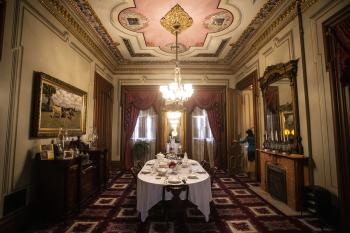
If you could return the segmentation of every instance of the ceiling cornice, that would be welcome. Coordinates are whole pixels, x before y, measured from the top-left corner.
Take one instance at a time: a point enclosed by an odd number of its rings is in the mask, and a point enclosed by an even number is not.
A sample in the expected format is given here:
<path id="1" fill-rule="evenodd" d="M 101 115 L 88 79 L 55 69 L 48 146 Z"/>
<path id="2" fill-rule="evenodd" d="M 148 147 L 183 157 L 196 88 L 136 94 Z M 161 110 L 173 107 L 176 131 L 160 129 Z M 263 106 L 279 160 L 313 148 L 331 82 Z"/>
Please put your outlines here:
<path id="1" fill-rule="evenodd" d="M 256 55 L 260 49 L 288 24 L 297 16 L 296 7 L 296 1 L 295 0 L 291 1 L 285 1 L 281 8 L 282 8 L 282 13 L 276 15 L 268 21 L 265 22 L 259 29 L 253 37 L 248 41 L 245 44 L 236 54 L 234 58 L 231 62 L 231 67 L 233 67 L 233 73 L 236 73 L 239 69 Z M 303 13 L 310 7 L 314 4 L 320 0 L 301 0 L 301 8 Z"/>
<path id="2" fill-rule="evenodd" d="M 172 74 L 173 76 L 174 62 L 169 64 L 157 65 L 152 64 L 150 65 L 136 65 L 120 66 L 116 73 L 117 74 Z M 228 75 L 233 75 L 232 70 L 227 66 L 218 64 L 216 65 L 211 65 L 205 64 L 207 65 L 199 64 L 195 65 L 191 64 L 192 65 L 186 64 L 181 64 L 181 73 L 186 75 L 187 74 L 205 74 Z"/>
<path id="3" fill-rule="evenodd" d="M 229 64 L 231 64 L 235 57 L 244 47 L 261 27 L 271 15 L 273 13 L 277 11 L 284 1 L 285 2 L 290 0 L 270 0 L 266 3 L 265 3 L 258 13 L 248 26 L 244 31 L 237 41 L 231 44 L 231 48 L 227 55 L 225 56 L 224 61 Z"/>

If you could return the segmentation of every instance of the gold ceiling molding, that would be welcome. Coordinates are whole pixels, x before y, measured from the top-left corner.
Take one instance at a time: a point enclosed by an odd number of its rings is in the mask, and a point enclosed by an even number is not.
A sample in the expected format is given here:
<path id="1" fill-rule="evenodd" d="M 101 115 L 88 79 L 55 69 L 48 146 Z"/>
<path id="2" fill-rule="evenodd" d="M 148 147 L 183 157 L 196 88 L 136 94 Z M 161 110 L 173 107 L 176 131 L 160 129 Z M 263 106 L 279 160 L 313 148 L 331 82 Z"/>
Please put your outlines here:
<path id="1" fill-rule="evenodd" d="M 268 41 L 272 39 L 273 36 L 293 20 L 297 15 L 296 3 L 292 3 L 280 16 L 279 15 L 275 21 L 271 24 L 269 26 L 255 41 L 252 46 L 252 47 L 256 47 L 260 48 L 261 46 L 258 45 L 264 44 Z M 305 11 L 319 0 L 301 0 L 301 7 L 303 13 Z"/>
<path id="2" fill-rule="evenodd" d="M 58 21 L 64 25 L 67 30 L 71 33 L 102 62 L 112 71 L 115 69 L 122 60 L 123 59 L 117 58 L 109 50 L 101 49 L 100 46 L 92 38 L 82 26 L 76 21 L 74 17 L 69 11 L 65 5 L 63 4 L 61 0 L 40 0 L 41 5 L 45 7 Z M 108 56 L 102 51 L 106 51 L 110 54 Z"/>
<path id="3" fill-rule="evenodd" d="M 249 42 L 249 41 L 243 45 L 240 50 L 232 60 L 231 64 L 235 63 L 236 69 L 233 70 L 233 73 L 239 69 L 240 65 L 244 64 L 255 56 L 261 48 L 294 19 L 297 16 L 296 1 L 292 1 L 290 5 L 261 33 L 257 35 L 248 50 L 242 50 Z M 301 0 L 301 7 L 303 13 L 314 4 L 320 0 Z M 248 56 L 243 56 L 242 53 L 248 54 Z M 234 62 L 237 61 L 237 63 Z"/>
<path id="4" fill-rule="evenodd" d="M 193 20 L 187 12 L 178 4 L 175 5 L 175 6 L 171 8 L 171 10 L 167 12 L 165 16 L 161 18 L 160 22 L 163 27 L 170 32 L 175 35 L 177 31 L 177 33 L 179 33 L 185 30 L 191 26 L 192 26 L 193 22 Z"/>

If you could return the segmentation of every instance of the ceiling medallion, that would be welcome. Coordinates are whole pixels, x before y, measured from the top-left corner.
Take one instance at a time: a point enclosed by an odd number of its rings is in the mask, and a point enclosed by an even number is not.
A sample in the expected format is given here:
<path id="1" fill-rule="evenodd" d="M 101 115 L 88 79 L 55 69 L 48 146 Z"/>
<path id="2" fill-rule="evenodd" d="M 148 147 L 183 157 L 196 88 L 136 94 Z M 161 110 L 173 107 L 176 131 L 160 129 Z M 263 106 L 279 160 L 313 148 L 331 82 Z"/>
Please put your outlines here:
<path id="1" fill-rule="evenodd" d="M 168 12 L 167 12 L 165 16 L 161 18 L 160 22 L 163 27 L 170 32 L 175 35 L 177 31 L 178 34 L 179 33 L 185 30 L 190 27 L 193 23 L 193 20 L 185 10 L 178 4 L 177 4 Z"/>

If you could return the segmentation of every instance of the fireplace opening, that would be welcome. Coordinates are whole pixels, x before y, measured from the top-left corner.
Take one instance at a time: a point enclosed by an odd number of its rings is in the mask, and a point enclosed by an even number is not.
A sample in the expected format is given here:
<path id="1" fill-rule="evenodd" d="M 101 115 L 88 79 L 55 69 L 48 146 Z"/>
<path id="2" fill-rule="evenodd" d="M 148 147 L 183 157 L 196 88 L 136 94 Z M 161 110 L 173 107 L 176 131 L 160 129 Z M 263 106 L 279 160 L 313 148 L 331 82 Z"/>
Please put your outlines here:
<path id="1" fill-rule="evenodd" d="M 268 191 L 271 195 L 272 196 L 277 199 L 286 203 L 287 203 L 287 197 L 286 176 L 286 171 L 283 169 L 277 166 L 273 165 L 268 165 L 267 168 L 267 173 Z"/>

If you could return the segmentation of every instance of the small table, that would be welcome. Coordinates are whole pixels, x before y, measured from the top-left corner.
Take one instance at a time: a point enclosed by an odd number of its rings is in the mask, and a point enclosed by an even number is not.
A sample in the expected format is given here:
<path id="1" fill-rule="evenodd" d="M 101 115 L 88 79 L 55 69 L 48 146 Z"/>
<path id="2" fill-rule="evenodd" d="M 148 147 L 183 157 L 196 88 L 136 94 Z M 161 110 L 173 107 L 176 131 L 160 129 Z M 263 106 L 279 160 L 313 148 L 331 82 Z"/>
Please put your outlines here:
<path id="1" fill-rule="evenodd" d="M 212 197 L 210 177 L 208 173 L 198 173 L 196 172 L 190 173 L 190 171 L 205 171 L 201 165 L 196 161 L 190 159 L 187 168 L 182 167 L 176 172 L 179 174 L 171 174 L 169 170 L 166 176 L 162 176 L 159 180 L 157 176 L 156 168 L 158 163 L 157 160 L 151 160 L 146 162 L 140 173 L 138 174 L 137 185 L 137 209 L 141 214 L 141 221 L 144 222 L 148 216 L 148 211 L 162 199 L 163 186 L 171 184 L 165 182 L 173 176 L 178 177 L 182 180 L 182 179 L 187 177 L 186 183 L 189 187 L 189 193 L 188 200 L 194 203 L 203 214 L 207 222 L 209 221 L 210 209 L 210 202 L 212 201 Z M 152 173 L 147 174 L 143 174 L 142 170 L 146 168 L 152 168 Z M 172 197 L 170 193 L 166 193 L 165 199 L 169 201 Z M 199 177 L 196 179 L 188 179 L 189 174 Z M 184 199 L 184 194 L 182 198 Z"/>

